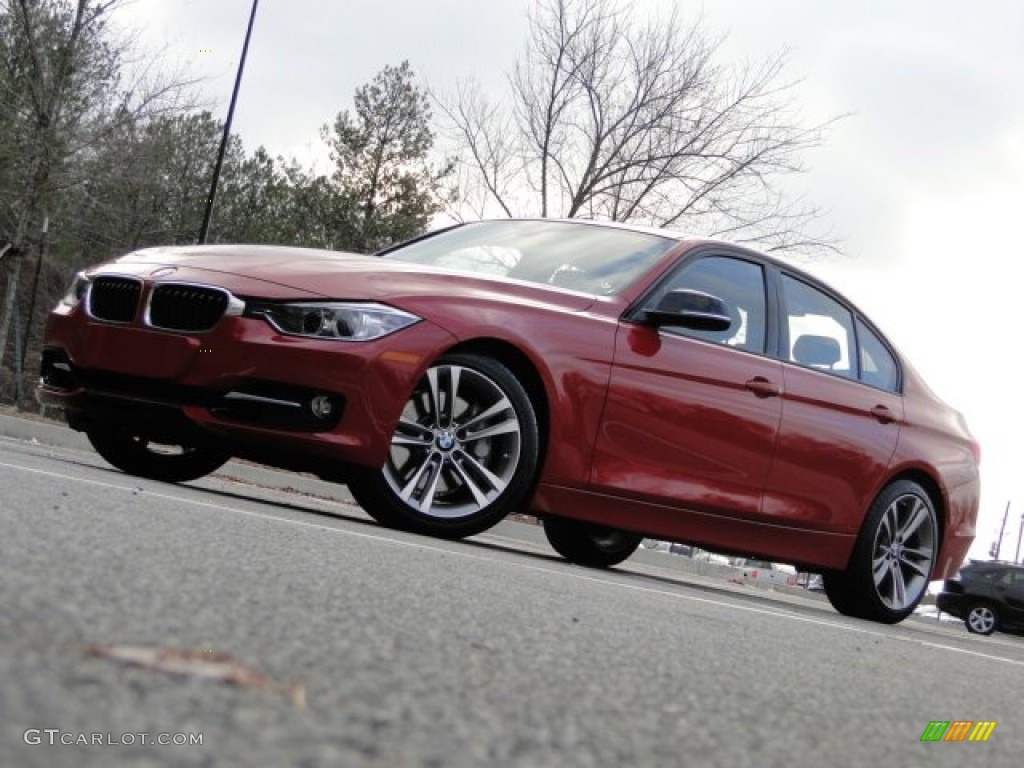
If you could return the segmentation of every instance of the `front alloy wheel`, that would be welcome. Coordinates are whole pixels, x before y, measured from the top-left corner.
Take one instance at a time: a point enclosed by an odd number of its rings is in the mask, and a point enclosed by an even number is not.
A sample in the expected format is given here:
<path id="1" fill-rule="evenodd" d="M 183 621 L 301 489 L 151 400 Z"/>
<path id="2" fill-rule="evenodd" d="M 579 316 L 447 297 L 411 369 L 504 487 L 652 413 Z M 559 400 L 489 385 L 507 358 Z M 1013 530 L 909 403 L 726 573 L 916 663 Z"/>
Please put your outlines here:
<path id="1" fill-rule="evenodd" d="M 998 616 L 992 607 L 985 603 L 978 603 L 971 606 L 965 619 L 965 624 L 968 632 L 984 635 L 990 635 L 996 630 L 998 623 Z"/>
<path id="2" fill-rule="evenodd" d="M 382 524 L 445 538 L 459 538 L 479 533 L 493 526 L 524 501 L 532 487 L 538 466 L 539 438 L 535 411 L 522 383 L 502 364 L 492 359 L 473 355 L 450 355 L 429 368 L 405 405 L 393 435 L 387 463 L 379 470 L 357 471 L 349 481 L 350 492 L 372 517 Z"/>
<path id="3" fill-rule="evenodd" d="M 896 623 L 909 616 L 925 594 L 937 557 L 939 541 L 937 519 L 931 499 L 921 486 L 909 480 L 899 480 L 888 485 L 873 502 L 860 533 L 847 569 L 842 572 L 825 574 L 824 583 L 826 594 L 835 608 L 844 614 L 890 624 Z"/>

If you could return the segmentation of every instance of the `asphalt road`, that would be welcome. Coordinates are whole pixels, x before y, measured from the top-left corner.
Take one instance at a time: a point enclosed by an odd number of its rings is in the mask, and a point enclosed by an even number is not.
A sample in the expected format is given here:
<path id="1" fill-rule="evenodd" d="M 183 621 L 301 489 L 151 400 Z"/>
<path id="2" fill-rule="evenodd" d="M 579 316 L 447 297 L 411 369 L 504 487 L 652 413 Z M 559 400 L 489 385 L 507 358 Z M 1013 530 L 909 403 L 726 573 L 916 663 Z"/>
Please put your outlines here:
<path id="1" fill-rule="evenodd" d="M 511 526 L 465 543 L 440 542 L 381 529 L 352 506 L 216 478 L 183 487 L 143 481 L 112 471 L 91 453 L 0 438 L 0 758 L 1 766 L 523 766 L 915 766 L 1019 766 L 1024 743 L 1024 640 L 1008 636 L 970 637 L 960 627 L 911 621 L 892 628 L 844 619 L 819 602 L 714 587 L 650 565 L 628 565 L 625 571 L 597 572 L 566 565 Z M 299 682 L 305 691 L 305 709 L 276 690 L 235 686 L 130 666 L 86 653 L 92 643 L 225 653 L 281 684 Z M 987 743 L 920 743 L 931 720 L 992 720 L 998 723 Z M 202 734 L 202 745 L 142 745 L 141 734 Z M 120 744 L 61 745 L 94 734 Z"/>

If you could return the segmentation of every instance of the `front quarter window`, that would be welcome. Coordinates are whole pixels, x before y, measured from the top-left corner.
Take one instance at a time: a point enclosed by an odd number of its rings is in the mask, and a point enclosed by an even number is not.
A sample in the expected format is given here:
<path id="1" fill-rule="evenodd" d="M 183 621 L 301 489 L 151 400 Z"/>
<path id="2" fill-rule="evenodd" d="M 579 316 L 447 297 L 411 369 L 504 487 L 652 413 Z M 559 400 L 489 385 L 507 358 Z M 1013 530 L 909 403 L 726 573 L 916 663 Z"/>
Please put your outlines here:
<path id="1" fill-rule="evenodd" d="M 728 329 L 721 331 L 709 331 L 663 325 L 664 331 L 757 353 L 764 353 L 766 336 L 766 304 L 764 271 L 761 265 L 739 258 L 713 255 L 701 257 L 683 264 L 650 295 L 645 303 L 647 307 L 655 307 L 668 292 L 675 290 L 691 290 L 717 297 L 724 301 L 732 322 Z"/>

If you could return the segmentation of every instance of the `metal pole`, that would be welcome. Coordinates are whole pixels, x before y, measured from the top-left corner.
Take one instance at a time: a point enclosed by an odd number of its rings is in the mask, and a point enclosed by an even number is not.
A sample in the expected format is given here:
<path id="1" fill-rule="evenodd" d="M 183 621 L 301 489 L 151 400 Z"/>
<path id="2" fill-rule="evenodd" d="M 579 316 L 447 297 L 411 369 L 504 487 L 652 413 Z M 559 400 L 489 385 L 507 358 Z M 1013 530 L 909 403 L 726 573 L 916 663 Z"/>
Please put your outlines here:
<path id="1" fill-rule="evenodd" d="M 1005 509 L 1000 532 L 999 537 L 996 543 L 994 556 L 994 560 L 998 561 L 1000 552 L 1001 544 L 1004 533 L 1010 506 L 1010 502 L 1008 501 Z"/>
<path id="2" fill-rule="evenodd" d="M 244 69 L 258 3 L 258 0 L 253 0 L 249 21 L 231 98 L 213 174 L 209 195 L 207 201 L 203 220 L 197 241 L 200 245 L 206 242 L 217 192 L 219 178 L 230 135 L 230 131 Z"/>
<path id="3" fill-rule="evenodd" d="M 1015 558 L 1015 562 L 1021 562 L 1020 556 L 1022 539 L 1024 539 L 1024 513 L 1022 513 L 1021 518 L 1021 522 L 1018 537 L 1018 541 L 1017 545 Z"/>

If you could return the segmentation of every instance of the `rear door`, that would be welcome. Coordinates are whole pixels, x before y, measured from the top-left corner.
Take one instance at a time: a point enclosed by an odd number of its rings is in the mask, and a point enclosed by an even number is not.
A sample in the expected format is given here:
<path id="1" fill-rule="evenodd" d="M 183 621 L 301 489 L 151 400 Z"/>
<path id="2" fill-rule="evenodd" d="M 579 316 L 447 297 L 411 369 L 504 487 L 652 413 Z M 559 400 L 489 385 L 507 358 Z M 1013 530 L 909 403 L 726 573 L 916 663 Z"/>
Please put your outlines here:
<path id="1" fill-rule="evenodd" d="M 768 312 L 764 266 L 755 261 L 724 253 L 710 253 L 693 257 L 671 273 L 644 301 L 643 306 L 653 307 L 667 291 L 682 288 L 703 291 L 722 298 L 732 310 L 733 324 L 726 332 L 711 332 L 672 327 L 656 328 L 624 320 L 618 332 L 608 398 L 596 445 L 591 481 L 595 490 L 688 509 L 756 516 L 779 425 L 782 363 L 766 355 Z"/>
<path id="2" fill-rule="evenodd" d="M 779 521 L 822 530 L 852 532 L 858 530 L 862 518 L 883 479 L 896 446 L 903 417 L 903 402 L 899 391 L 899 370 L 894 357 L 878 335 L 843 303 L 819 287 L 789 274 L 780 274 L 780 357 L 784 359 L 782 417 L 774 459 L 764 488 L 763 515 Z"/>

